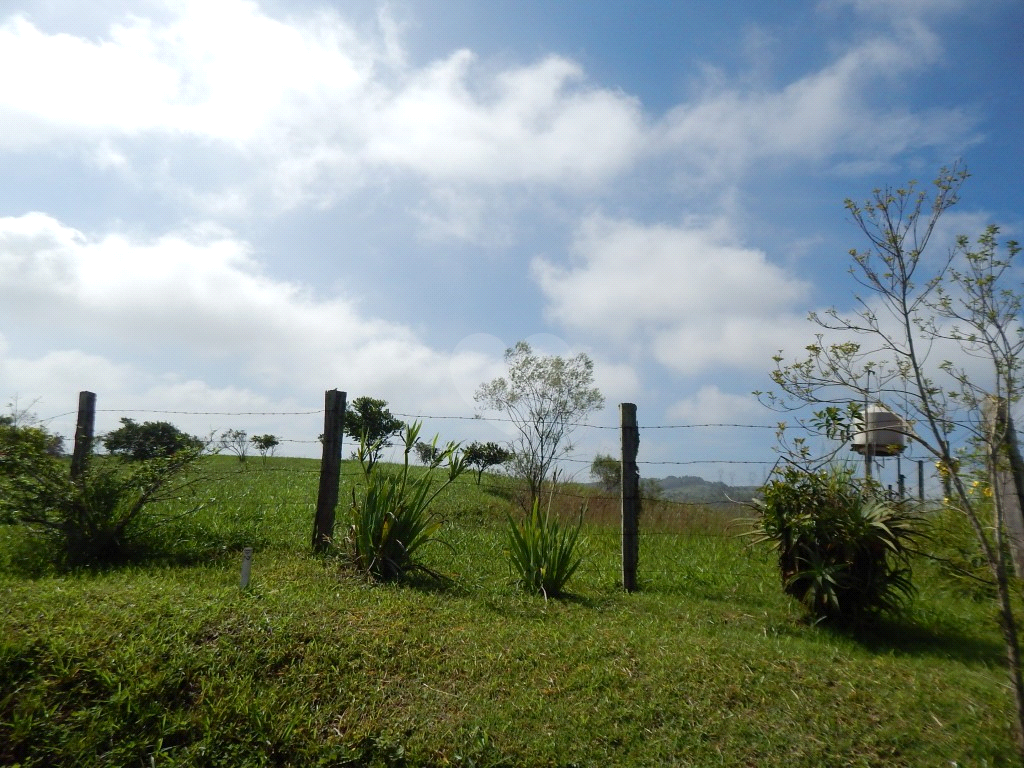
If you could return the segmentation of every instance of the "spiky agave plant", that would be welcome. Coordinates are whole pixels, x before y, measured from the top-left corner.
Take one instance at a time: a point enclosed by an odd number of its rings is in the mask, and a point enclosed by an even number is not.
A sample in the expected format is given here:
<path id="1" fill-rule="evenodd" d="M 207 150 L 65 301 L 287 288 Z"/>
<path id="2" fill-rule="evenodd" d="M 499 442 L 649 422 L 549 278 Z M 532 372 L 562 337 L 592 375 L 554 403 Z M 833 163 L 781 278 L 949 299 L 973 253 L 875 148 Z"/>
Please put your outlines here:
<path id="1" fill-rule="evenodd" d="M 551 514 L 550 503 L 542 512 L 539 500 L 535 498 L 529 515 L 521 522 L 516 522 L 509 516 L 509 548 L 510 566 L 519 583 L 528 591 L 550 597 L 561 595 L 566 584 L 582 562 L 579 536 L 582 526 L 583 511 L 576 526 L 564 526 L 557 517 Z"/>
<path id="2" fill-rule="evenodd" d="M 353 568 L 374 580 L 394 580 L 417 568 L 425 570 L 416 560 L 417 553 L 426 544 L 436 539 L 441 523 L 429 510 L 431 504 L 440 492 L 466 470 L 467 466 L 455 443 L 450 442 L 440 449 L 434 437 L 434 454 L 429 464 L 413 476 L 410 472 L 410 454 L 414 451 L 422 425 L 419 421 L 406 426 L 404 434 L 404 464 L 398 472 L 390 472 L 381 468 L 375 457 L 374 447 L 362 440 L 357 456 L 363 469 L 363 483 L 352 490 L 345 536 L 343 542 L 347 557 Z M 437 476 L 442 470 L 445 474 L 439 483 Z"/>

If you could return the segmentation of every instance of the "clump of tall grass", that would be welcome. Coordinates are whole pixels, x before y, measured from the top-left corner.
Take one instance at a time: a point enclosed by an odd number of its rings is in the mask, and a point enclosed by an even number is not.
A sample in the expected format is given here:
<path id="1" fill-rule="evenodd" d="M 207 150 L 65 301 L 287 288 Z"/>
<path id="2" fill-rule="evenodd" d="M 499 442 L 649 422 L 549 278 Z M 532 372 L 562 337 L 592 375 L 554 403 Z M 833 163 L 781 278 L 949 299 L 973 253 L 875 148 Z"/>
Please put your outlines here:
<path id="1" fill-rule="evenodd" d="M 388 581 L 400 578 L 413 569 L 428 570 L 415 559 L 419 550 L 428 543 L 436 540 L 442 521 L 428 509 L 440 492 L 459 477 L 468 467 L 455 442 L 438 448 L 436 436 L 432 445 L 432 456 L 424 469 L 410 473 L 410 455 L 415 449 L 422 425 L 419 421 L 406 426 L 404 434 L 404 462 L 397 472 L 383 468 L 376 459 L 376 448 L 365 439 L 361 441 L 357 456 L 363 472 L 363 482 L 352 489 L 342 545 L 346 559 L 352 568 L 372 580 Z"/>
<path id="2" fill-rule="evenodd" d="M 579 536 L 582 525 L 583 514 L 575 526 L 564 525 L 551 511 L 550 502 L 542 512 L 539 499 L 535 498 L 529 515 L 519 524 L 508 516 L 510 566 L 520 585 L 527 591 L 552 597 L 563 594 L 564 587 L 582 562 Z"/>

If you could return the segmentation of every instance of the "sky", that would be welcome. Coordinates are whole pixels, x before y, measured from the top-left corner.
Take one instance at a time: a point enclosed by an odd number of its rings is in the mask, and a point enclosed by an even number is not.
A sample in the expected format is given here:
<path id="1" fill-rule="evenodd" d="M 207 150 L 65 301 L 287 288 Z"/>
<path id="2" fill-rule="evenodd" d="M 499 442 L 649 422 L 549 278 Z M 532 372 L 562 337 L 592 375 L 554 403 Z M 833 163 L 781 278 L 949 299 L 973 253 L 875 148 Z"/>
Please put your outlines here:
<path id="1" fill-rule="evenodd" d="M 781 419 L 750 393 L 769 388 L 773 354 L 797 356 L 814 337 L 809 311 L 854 306 L 848 251 L 864 244 L 842 203 L 884 185 L 933 179 L 941 166 L 962 161 L 972 175 L 943 224 L 945 236 L 978 234 L 990 222 L 1018 239 L 1024 227 L 1020 125 L 1024 124 L 1024 6 L 1017 0 L 840 0 L 764 2 L 472 0 L 101 0 L 91 3 L 9 0 L 0 4 L 0 328 L 0 396 L 70 436 L 80 390 L 96 392 L 99 432 L 117 427 L 119 419 L 168 420 L 197 435 L 235 429 L 279 435 L 285 455 L 318 455 L 325 390 L 377 397 L 443 440 L 508 440 L 510 426 L 477 419 L 476 387 L 503 373 L 502 351 L 523 339 L 543 354 L 590 355 L 607 406 L 575 432 L 568 470 L 583 479 L 596 452 L 618 454 L 618 403 L 636 403 L 643 476 L 692 475 L 739 484 L 761 482 L 776 454 L 773 426 Z"/>

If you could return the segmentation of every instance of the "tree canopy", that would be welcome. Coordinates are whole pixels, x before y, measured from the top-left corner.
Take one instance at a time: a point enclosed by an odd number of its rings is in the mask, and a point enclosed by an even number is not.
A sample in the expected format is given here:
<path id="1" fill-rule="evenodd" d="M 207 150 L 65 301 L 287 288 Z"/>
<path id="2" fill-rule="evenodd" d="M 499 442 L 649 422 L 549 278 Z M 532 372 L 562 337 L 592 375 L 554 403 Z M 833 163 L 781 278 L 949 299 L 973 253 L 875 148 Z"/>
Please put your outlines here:
<path id="1" fill-rule="evenodd" d="M 405 422 L 395 417 L 388 408 L 385 400 L 362 395 L 350 402 L 346 408 L 344 432 L 357 442 L 364 441 L 370 446 L 374 459 L 378 458 L 383 449 L 392 445 L 391 439 L 405 428 Z"/>
<path id="2" fill-rule="evenodd" d="M 168 422 L 163 421 L 139 423 L 130 418 L 121 417 L 121 427 L 106 434 L 101 440 L 108 453 L 128 459 L 139 461 L 168 457 L 184 449 L 194 449 L 203 446 L 203 441 L 189 435 Z"/>

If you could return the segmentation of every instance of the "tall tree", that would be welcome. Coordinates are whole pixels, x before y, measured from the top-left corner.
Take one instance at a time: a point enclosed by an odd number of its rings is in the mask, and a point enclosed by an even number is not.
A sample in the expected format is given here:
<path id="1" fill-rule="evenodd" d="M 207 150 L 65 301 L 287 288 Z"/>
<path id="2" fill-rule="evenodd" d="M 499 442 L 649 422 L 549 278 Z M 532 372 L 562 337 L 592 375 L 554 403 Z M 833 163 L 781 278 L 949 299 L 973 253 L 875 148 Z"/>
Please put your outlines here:
<path id="1" fill-rule="evenodd" d="M 526 341 L 521 341 L 504 352 L 509 374 L 480 385 L 474 397 L 483 410 L 504 412 L 520 433 L 512 442 L 512 458 L 513 472 L 527 481 L 532 500 L 539 496 L 544 482 L 550 477 L 556 461 L 572 450 L 570 438 L 578 423 L 592 412 L 604 407 L 604 397 L 593 384 L 593 361 L 582 352 L 566 360 L 560 356 L 537 355 Z"/>
<path id="2" fill-rule="evenodd" d="M 851 249 L 853 279 L 863 293 L 855 294 L 856 309 L 846 315 L 835 309 L 809 316 L 822 330 L 803 358 L 787 363 L 780 352 L 771 376 L 780 391 L 762 395 L 769 405 L 783 410 L 822 406 L 803 424 L 825 436 L 846 441 L 859 428 L 863 403 L 869 398 L 906 419 L 906 436 L 934 457 L 952 493 L 949 502 L 967 517 L 995 586 L 999 621 L 1005 643 L 1007 666 L 1016 706 L 1018 748 L 1024 762 L 1024 685 L 1017 625 L 1010 588 L 1010 564 L 1005 516 L 1000 504 L 991 505 L 969 491 L 968 473 L 979 467 L 968 459 L 981 456 L 991 474 L 1007 460 L 1009 419 L 986 419 L 985 408 L 992 402 L 1004 409 L 1021 399 L 1021 358 L 1024 340 L 1021 312 L 1024 296 L 1015 281 L 1016 241 L 998 242 L 998 228 L 990 226 L 973 245 L 963 236 L 943 255 L 926 250 L 942 215 L 958 201 L 959 191 L 968 174 L 962 167 L 942 168 L 930 193 L 913 182 L 899 188 L 876 189 L 863 205 L 847 199 L 846 208 L 868 242 L 866 250 Z M 796 439 L 791 445 L 798 459 L 810 459 L 808 442 Z"/>

